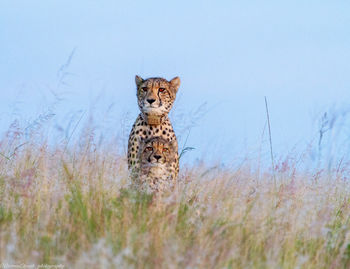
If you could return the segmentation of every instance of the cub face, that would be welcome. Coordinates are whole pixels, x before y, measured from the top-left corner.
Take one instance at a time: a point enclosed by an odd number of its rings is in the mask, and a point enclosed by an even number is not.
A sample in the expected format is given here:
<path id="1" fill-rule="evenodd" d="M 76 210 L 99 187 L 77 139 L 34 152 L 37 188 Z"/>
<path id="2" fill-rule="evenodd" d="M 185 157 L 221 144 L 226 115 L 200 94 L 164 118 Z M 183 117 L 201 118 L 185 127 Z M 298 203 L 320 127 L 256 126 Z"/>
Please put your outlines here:
<path id="1" fill-rule="evenodd" d="M 158 116 L 160 117 L 168 114 L 172 107 L 176 97 L 176 94 L 180 85 L 180 78 L 176 77 L 169 81 L 165 79 L 161 78 L 149 78 L 145 80 L 136 75 L 135 80 L 137 87 L 137 93 L 138 105 L 142 113 L 146 116 Z"/>
<path id="2" fill-rule="evenodd" d="M 153 138 L 146 140 L 143 144 L 140 151 L 141 156 L 140 157 L 141 167 L 145 168 L 158 167 L 165 167 L 175 162 L 176 156 L 176 151 L 175 147 L 172 142 L 170 142 L 162 138 L 158 137 L 153 137 Z"/>

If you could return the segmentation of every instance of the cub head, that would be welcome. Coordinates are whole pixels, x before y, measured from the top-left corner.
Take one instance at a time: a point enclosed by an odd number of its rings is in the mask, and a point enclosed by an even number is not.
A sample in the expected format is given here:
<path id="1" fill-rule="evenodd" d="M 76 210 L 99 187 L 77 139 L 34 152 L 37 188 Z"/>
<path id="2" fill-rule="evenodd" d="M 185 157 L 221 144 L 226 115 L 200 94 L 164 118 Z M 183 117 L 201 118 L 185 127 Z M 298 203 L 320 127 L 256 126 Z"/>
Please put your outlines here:
<path id="1" fill-rule="evenodd" d="M 142 167 L 162 166 L 168 164 L 174 163 L 176 156 L 176 150 L 173 142 L 170 142 L 165 139 L 158 137 L 154 137 L 144 141 L 141 146 L 140 155 L 140 162 Z"/>
<path id="2" fill-rule="evenodd" d="M 180 80 L 178 76 L 169 81 L 165 79 L 161 78 L 152 78 L 144 79 L 136 75 L 135 80 L 137 88 L 137 94 L 138 104 L 141 111 L 145 118 L 152 117 L 161 117 L 167 115 L 171 109 L 175 100 L 178 89 L 180 85 Z"/>

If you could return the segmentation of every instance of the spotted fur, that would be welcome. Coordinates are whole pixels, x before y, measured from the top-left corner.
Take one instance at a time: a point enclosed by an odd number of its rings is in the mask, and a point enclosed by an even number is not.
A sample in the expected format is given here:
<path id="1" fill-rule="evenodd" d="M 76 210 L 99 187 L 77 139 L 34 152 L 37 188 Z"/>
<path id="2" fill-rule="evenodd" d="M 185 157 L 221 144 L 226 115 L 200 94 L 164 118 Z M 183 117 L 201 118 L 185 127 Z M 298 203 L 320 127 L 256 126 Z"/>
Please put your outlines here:
<path id="1" fill-rule="evenodd" d="M 136 76 L 137 96 L 138 104 L 141 112 L 135 122 L 130 133 L 128 144 L 128 168 L 132 174 L 139 173 L 140 165 L 138 158 L 142 142 L 153 137 L 159 137 L 173 143 L 174 151 L 178 161 L 178 146 L 176 137 L 172 126 L 168 117 L 168 114 L 172 107 L 176 97 L 176 94 L 180 84 L 180 79 L 177 77 L 169 81 L 162 78 L 150 78 L 145 80 L 138 76 Z M 150 124 L 149 119 L 151 117 L 157 117 L 160 122 Z"/>
<path id="2" fill-rule="evenodd" d="M 142 141 L 138 156 L 140 165 L 140 170 L 139 175 L 136 180 L 138 187 L 147 192 L 155 192 L 169 190 L 173 190 L 178 173 L 178 163 L 177 150 L 173 142 L 170 142 L 164 138 L 156 137 Z"/>

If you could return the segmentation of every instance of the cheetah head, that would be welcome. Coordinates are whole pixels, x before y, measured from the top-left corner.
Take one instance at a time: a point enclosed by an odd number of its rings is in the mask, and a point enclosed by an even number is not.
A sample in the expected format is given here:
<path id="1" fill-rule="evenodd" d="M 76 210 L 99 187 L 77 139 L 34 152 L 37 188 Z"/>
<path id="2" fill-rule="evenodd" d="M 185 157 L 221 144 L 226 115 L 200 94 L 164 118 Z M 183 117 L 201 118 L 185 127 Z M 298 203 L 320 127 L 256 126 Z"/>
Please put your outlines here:
<path id="1" fill-rule="evenodd" d="M 170 164 L 174 162 L 176 157 L 176 149 L 173 142 L 170 142 L 160 137 L 154 137 L 144 141 L 141 146 L 140 155 L 140 161 L 142 167 L 165 167 Z"/>
<path id="2" fill-rule="evenodd" d="M 178 76 L 169 81 L 165 79 L 161 78 L 152 78 L 144 79 L 136 75 L 135 80 L 137 87 L 137 94 L 138 104 L 141 111 L 145 118 L 152 117 L 161 117 L 167 115 L 171 109 L 175 100 L 178 89 L 180 85 L 180 80 Z"/>

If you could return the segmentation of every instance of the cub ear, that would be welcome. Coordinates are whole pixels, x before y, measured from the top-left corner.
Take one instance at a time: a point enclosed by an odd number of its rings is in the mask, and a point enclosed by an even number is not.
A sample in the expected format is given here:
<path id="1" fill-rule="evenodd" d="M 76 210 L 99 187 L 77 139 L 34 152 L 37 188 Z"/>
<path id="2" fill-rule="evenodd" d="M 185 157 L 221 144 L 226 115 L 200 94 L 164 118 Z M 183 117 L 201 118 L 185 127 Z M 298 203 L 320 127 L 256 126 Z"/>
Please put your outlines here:
<path id="1" fill-rule="evenodd" d="M 175 93 L 177 92 L 181 82 L 179 77 L 177 77 L 173 78 L 170 82 L 170 83 L 172 87 L 173 88 L 175 89 Z"/>
<path id="2" fill-rule="evenodd" d="M 139 86 L 144 82 L 143 78 L 139 77 L 141 76 L 136 75 L 135 78 L 136 85 Z"/>

